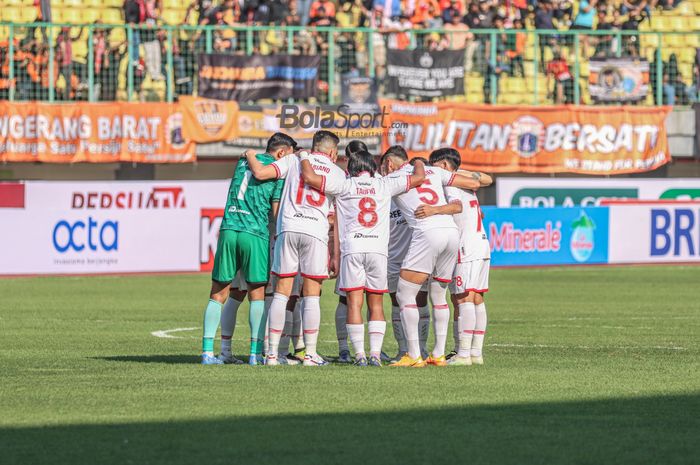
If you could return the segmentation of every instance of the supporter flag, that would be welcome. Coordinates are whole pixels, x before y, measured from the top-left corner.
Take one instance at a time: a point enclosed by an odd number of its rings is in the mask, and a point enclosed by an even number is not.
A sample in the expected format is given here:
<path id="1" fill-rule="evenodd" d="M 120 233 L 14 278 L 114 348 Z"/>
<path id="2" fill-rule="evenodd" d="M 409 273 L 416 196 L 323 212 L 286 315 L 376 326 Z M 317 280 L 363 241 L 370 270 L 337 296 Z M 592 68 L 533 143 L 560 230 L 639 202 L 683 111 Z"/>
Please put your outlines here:
<path id="1" fill-rule="evenodd" d="M 649 88 L 649 64 L 647 60 L 636 58 L 596 58 L 589 61 L 589 93 L 594 102 L 601 103 L 615 102 L 613 103 L 636 102 L 644 100 L 647 96 Z"/>
<path id="2" fill-rule="evenodd" d="M 245 56 L 222 54 L 200 54 L 198 61 L 198 96 L 222 100 L 255 101 L 262 99 L 304 99 L 317 96 L 320 56 L 262 55 Z"/>
<path id="3" fill-rule="evenodd" d="M 433 51 L 421 50 L 388 50 L 386 76 L 388 93 L 400 96 L 415 96 L 432 98 L 453 95 L 464 95 L 464 76 L 465 52 L 463 48 L 456 50 Z"/>
<path id="4" fill-rule="evenodd" d="M 190 96 L 180 96 L 179 101 L 183 117 L 183 127 L 184 137 L 197 143 L 219 142 L 236 138 L 238 134 L 238 128 L 239 108 L 237 103 L 233 101 L 225 101 L 199 98 Z"/>

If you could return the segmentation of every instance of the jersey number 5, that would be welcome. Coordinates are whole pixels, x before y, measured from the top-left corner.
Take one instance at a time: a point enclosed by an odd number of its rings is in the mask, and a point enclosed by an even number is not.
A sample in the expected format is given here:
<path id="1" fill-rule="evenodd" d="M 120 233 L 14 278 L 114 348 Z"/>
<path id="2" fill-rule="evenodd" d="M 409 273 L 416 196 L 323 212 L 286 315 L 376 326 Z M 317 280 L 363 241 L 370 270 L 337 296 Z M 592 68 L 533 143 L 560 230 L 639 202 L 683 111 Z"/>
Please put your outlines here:
<path id="1" fill-rule="evenodd" d="M 295 203 L 299 206 L 305 199 L 307 204 L 317 207 L 320 207 L 325 203 L 326 195 L 313 188 L 306 186 L 302 177 L 300 177 L 299 184 L 296 196 Z"/>
<path id="2" fill-rule="evenodd" d="M 357 219 L 360 224 L 364 227 L 369 228 L 373 227 L 377 224 L 378 220 L 378 215 L 376 211 L 376 201 L 372 198 L 366 197 L 359 200 L 359 211 Z"/>
<path id="3" fill-rule="evenodd" d="M 419 195 L 419 200 L 428 205 L 434 205 L 438 203 L 439 199 L 438 194 L 432 189 L 428 187 L 422 187 L 431 184 L 429 179 L 425 179 L 421 186 L 416 187 L 416 191 L 423 195 Z"/>

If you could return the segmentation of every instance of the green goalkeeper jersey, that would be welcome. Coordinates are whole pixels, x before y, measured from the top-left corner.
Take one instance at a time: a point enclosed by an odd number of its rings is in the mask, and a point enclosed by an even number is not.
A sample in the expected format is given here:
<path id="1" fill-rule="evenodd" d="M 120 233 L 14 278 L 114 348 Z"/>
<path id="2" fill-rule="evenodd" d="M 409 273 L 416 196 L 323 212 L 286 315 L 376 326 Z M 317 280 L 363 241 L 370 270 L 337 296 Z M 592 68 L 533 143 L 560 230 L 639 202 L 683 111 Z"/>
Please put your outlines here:
<path id="1" fill-rule="evenodd" d="M 271 202 L 279 201 L 284 184 L 284 179 L 261 181 L 256 180 L 253 176 L 246 159 L 242 157 L 238 162 L 229 187 L 228 196 L 220 229 L 238 231 L 250 233 L 265 239 L 269 239 L 269 231 L 268 227 Z M 276 159 L 267 153 L 255 155 L 264 166 L 273 163 Z"/>

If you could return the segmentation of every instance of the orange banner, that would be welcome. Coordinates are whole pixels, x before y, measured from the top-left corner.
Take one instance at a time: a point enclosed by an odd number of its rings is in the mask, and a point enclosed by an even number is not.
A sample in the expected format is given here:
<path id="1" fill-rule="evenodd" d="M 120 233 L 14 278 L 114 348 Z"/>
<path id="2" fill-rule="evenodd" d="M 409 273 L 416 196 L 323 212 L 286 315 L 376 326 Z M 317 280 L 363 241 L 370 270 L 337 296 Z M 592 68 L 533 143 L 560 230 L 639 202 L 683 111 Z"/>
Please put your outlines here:
<path id="1" fill-rule="evenodd" d="M 175 163 L 195 161 L 195 144 L 183 137 L 183 117 L 178 104 L 158 103 L 73 103 L 69 104 L 15 103 L 4 101 L 0 103 L 0 162 L 47 162 L 52 163 L 105 162 Z"/>
<path id="2" fill-rule="evenodd" d="M 488 172 L 517 172 L 540 173 L 568 172 L 586 174 L 617 174 L 650 171 L 671 161 L 668 145 L 665 121 L 670 107 L 640 107 L 618 106 L 603 107 L 585 106 L 496 106 L 449 103 L 430 103 L 414 104 L 391 100 L 379 100 L 388 114 L 383 121 L 384 133 L 382 139 L 383 150 L 394 144 L 403 145 L 411 156 L 428 157 L 432 150 L 442 147 L 453 147 L 461 152 L 463 168 Z"/>
<path id="3" fill-rule="evenodd" d="M 184 136 L 188 139 L 198 143 L 204 143 L 230 140 L 238 137 L 238 123 L 239 107 L 235 101 L 224 101 L 186 96 L 179 96 L 184 122 Z"/>

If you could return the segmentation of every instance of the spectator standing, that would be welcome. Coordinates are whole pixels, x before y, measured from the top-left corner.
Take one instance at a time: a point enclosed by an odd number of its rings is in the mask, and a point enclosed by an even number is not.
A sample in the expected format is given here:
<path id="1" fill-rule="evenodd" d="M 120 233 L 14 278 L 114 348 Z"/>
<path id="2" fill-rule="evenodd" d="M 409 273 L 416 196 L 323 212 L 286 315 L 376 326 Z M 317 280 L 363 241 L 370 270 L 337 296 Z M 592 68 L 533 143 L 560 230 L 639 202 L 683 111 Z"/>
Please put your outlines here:
<path id="1" fill-rule="evenodd" d="M 134 66 L 138 65 L 140 52 L 139 49 L 141 41 L 141 30 L 136 27 L 142 24 L 145 20 L 145 5 L 143 4 L 143 0 L 125 0 L 123 9 L 126 24 L 132 27 L 131 41 L 129 42 L 128 47 L 129 58 L 134 65 Z"/>
<path id="2" fill-rule="evenodd" d="M 143 4 L 146 29 L 142 31 L 142 40 L 144 45 L 145 57 L 145 63 L 146 69 L 152 80 L 159 81 L 164 79 L 161 64 L 162 64 L 161 45 L 157 35 L 156 27 L 160 12 L 158 7 L 157 0 L 140 0 Z"/>
<path id="3" fill-rule="evenodd" d="M 573 103 L 573 80 L 566 60 L 559 51 L 555 51 L 553 59 L 547 65 L 547 89 L 553 89 L 552 92 L 553 103 L 558 104 L 569 103 Z M 552 80 L 554 83 L 552 86 Z"/>
<path id="4" fill-rule="evenodd" d="M 469 26 L 461 22 L 461 18 L 457 15 L 453 15 L 450 23 L 445 24 L 443 28 L 447 31 L 448 48 L 454 50 L 464 49 L 465 57 L 465 72 L 472 72 L 474 55 L 478 48 L 478 44 L 475 40 L 474 35 L 470 30 Z"/>
<path id="5" fill-rule="evenodd" d="M 507 49 L 506 53 L 510 61 L 510 67 L 509 72 L 510 76 L 515 76 L 516 70 L 519 71 L 520 76 L 525 77 L 523 57 L 527 40 L 527 35 L 523 30 L 524 28 L 523 19 L 516 18 L 513 23 L 513 28 L 516 32 L 507 36 Z"/>
<path id="6" fill-rule="evenodd" d="M 577 14 L 570 29 L 572 30 L 585 31 L 591 31 L 593 28 L 593 24 L 596 13 L 597 0 L 581 0 L 579 3 L 579 9 Z M 588 51 L 589 35 L 584 33 L 579 36 L 583 54 L 585 58 L 589 57 Z"/>
<path id="7" fill-rule="evenodd" d="M 550 0 L 545 0 L 537 4 L 539 5 L 536 11 L 534 23 L 537 30 L 552 30 L 556 29 L 554 25 L 553 5 Z M 540 67 L 543 72 L 546 70 L 545 58 L 545 47 L 554 47 L 558 38 L 557 34 L 539 34 L 540 63 Z"/>
<path id="8" fill-rule="evenodd" d="M 64 99 L 69 100 L 72 94 L 73 66 L 73 58 L 72 43 L 81 37 L 83 30 L 82 26 L 81 28 L 75 37 L 71 36 L 69 27 L 63 26 L 56 39 L 56 49 L 57 53 L 56 60 L 59 66 L 60 74 L 65 80 L 65 91 Z"/>

